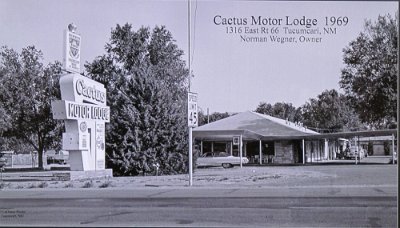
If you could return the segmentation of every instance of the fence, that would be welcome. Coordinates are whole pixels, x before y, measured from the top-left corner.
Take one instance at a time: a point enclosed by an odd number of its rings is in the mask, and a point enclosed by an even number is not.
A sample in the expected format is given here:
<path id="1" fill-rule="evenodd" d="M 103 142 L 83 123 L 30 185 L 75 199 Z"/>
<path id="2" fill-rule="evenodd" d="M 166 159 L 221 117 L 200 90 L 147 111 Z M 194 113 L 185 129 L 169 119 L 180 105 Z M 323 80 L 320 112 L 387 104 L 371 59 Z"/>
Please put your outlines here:
<path id="1" fill-rule="evenodd" d="M 5 168 L 24 167 L 30 167 L 35 168 L 33 167 L 38 167 L 38 157 L 37 153 L 33 153 L 29 154 L 4 154 L 3 157 L 4 158 L 7 160 L 5 167 Z"/>

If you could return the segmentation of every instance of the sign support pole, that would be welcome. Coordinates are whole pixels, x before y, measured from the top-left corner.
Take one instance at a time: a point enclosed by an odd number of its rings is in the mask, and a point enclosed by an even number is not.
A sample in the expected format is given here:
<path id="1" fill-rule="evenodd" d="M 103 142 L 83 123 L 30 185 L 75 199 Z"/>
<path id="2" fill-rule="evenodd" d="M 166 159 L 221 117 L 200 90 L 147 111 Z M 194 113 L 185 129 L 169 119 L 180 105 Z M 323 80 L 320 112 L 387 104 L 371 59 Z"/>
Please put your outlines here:
<path id="1" fill-rule="evenodd" d="M 192 141 L 192 127 L 189 127 L 189 186 L 192 186 L 193 182 L 193 161 L 192 144 L 193 144 Z"/>
<path id="2" fill-rule="evenodd" d="M 188 129 L 189 135 L 188 139 L 189 147 L 188 155 L 189 165 L 188 167 L 189 171 L 189 186 L 192 186 L 193 177 L 193 127 L 197 127 L 198 125 L 197 104 L 197 94 L 189 92 L 188 95 Z"/>

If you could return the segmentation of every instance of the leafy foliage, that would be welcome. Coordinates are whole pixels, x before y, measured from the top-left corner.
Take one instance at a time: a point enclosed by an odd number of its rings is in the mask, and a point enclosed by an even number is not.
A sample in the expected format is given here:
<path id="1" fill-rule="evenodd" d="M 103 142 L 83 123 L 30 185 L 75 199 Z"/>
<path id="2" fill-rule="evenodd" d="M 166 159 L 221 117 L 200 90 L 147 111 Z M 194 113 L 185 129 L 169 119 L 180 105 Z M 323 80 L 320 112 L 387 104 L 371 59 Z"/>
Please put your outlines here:
<path id="1" fill-rule="evenodd" d="M 291 103 L 279 102 L 278 102 L 273 105 L 270 104 L 265 102 L 261 102 L 256 109 L 255 112 L 268 115 L 279 118 L 284 119 L 286 119 L 292 122 L 301 122 L 302 120 L 301 109 L 299 108 L 294 107 Z"/>
<path id="2" fill-rule="evenodd" d="M 339 94 L 336 90 L 332 89 L 333 90 L 326 90 L 316 97 L 318 99 L 312 98 L 302 107 L 304 123 L 307 126 L 319 129 L 319 130 L 331 132 L 344 131 L 354 130 L 354 129 L 358 130 L 361 125 L 357 115 L 351 107 L 348 101 L 346 96 Z"/>
<path id="3" fill-rule="evenodd" d="M 38 151 L 39 161 L 39 167 L 43 168 L 43 163 L 42 159 L 44 150 L 55 145 L 60 142 L 61 128 L 61 123 L 52 119 L 51 110 L 51 99 L 59 99 L 60 95 L 58 81 L 55 77 L 61 73 L 61 64 L 57 62 L 44 66 L 42 62 L 42 53 L 33 46 L 29 46 L 20 53 L 6 47 L 2 47 L 0 51 L 0 90 L 0 127 L 2 136 L 12 140 L 19 140 L 30 145 L 34 150 Z"/>
<path id="4" fill-rule="evenodd" d="M 199 126 L 205 125 L 205 124 L 217 121 L 218 120 L 226 118 L 230 116 L 229 113 L 225 112 L 226 113 L 214 112 L 213 113 L 208 115 L 204 113 L 201 109 L 198 114 L 199 122 Z"/>
<path id="5" fill-rule="evenodd" d="M 105 84 L 107 91 L 107 101 L 111 111 L 111 120 L 106 129 L 106 146 L 107 166 L 112 167 L 115 175 L 133 175 L 153 173 L 158 163 L 159 167 L 159 174 L 181 173 L 187 171 L 187 152 L 188 147 L 186 113 L 187 85 L 188 71 L 185 67 L 185 63 L 182 59 L 183 52 L 177 46 L 170 32 L 163 27 L 155 27 L 151 32 L 149 28 L 142 27 L 135 32 L 129 23 L 122 26 L 118 25 L 112 30 L 110 41 L 105 45 L 106 54 L 97 58 L 91 63 L 86 65 L 89 76 L 98 81 Z"/>
<path id="6" fill-rule="evenodd" d="M 397 72 L 396 67 L 397 63 L 398 35 L 397 29 L 399 23 L 389 15 L 379 16 L 376 22 L 366 21 L 364 31 L 360 33 L 356 39 L 350 42 L 348 47 L 344 48 L 343 53 L 343 59 L 346 66 L 342 71 L 340 85 L 345 91 L 350 100 L 352 105 L 360 116 L 361 121 L 372 125 L 378 128 L 395 127 L 397 109 L 396 104 L 397 91 L 396 84 Z"/>
<path id="7" fill-rule="evenodd" d="M 265 114 L 279 118 L 288 120 L 292 122 L 299 122 L 310 128 L 325 132 L 331 132 L 344 131 L 358 129 L 362 126 L 355 111 L 349 104 L 347 97 L 339 93 L 335 90 L 326 90 L 315 98 L 312 98 L 301 107 L 297 108 L 290 103 L 278 102 L 273 105 L 263 102 L 259 104 L 255 111 L 262 114 Z"/>

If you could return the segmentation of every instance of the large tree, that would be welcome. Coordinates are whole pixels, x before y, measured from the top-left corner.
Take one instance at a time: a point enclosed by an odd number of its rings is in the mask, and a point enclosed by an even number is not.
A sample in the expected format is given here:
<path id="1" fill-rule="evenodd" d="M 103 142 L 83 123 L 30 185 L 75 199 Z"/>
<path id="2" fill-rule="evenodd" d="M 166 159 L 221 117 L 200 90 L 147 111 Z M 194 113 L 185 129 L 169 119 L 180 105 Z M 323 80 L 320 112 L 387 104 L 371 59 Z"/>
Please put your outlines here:
<path id="1" fill-rule="evenodd" d="M 218 112 L 214 112 L 211 114 L 205 114 L 203 110 L 200 109 L 198 115 L 199 122 L 199 126 L 200 126 L 226 118 L 230 116 L 231 115 L 227 112 L 223 113 Z"/>
<path id="2" fill-rule="evenodd" d="M 129 23 L 112 29 L 110 41 L 105 46 L 106 54 L 98 57 L 91 63 L 85 65 L 89 76 L 96 80 L 105 84 L 107 91 L 107 102 L 111 110 L 111 120 L 106 129 L 106 146 L 107 166 L 113 168 L 115 175 L 134 175 L 150 173 L 154 172 L 157 164 L 159 164 L 159 174 L 181 173 L 187 171 L 187 156 L 188 148 L 186 110 L 188 71 L 185 67 L 185 63 L 182 59 L 183 53 L 178 47 L 170 32 L 164 26 L 151 29 L 143 27 L 135 31 Z"/>
<path id="3" fill-rule="evenodd" d="M 265 102 L 261 102 L 258 106 L 255 111 L 262 114 L 266 114 L 271 116 L 283 119 L 286 119 L 293 122 L 300 122 L 302 121 L 301 108 L 297 108 L 292 105 L 291 103 L 279 102 L 278 102 L 273 105 L 270 104 Z"/>
<path id="4" fill-rule="evenodd" d="M 42 62 L 43 58 L 42 52 L 38 50 L 33 46 L 29 46 L 18 53 L 12 49 L 3 46 L 0 51 L 0 122 L 1 136 L 13 140 L 18 140 L 28 144 L 38 152 L 39 167 L 43 168 L 43 152 L 47 149 L 59 145 L 61 130 L 61 122 L 53 120 L 51 112 L 51 100 L 60 99 L 60 91 L 57 77 L 61 72 L 61 64 L 58 62 L 49 64 L 45 67 Z"/>
<path id="5" fill-rule="evenodd" d="M 318 99 L 312 98 L 302 107 L 303 117 L 304 124 L 308 127 L 324 132 L 333 132 L 354 130 L 356 129 L 358 130 L 361 126 L 360 122 L 357 115 L 354 110 L 349 104 L 347 97 L 342 94 L 339 94 L 336 90 L 332 89 L 333 90 L 326 90 L 316 97 Z"/>
<path id="6" fill-rule="evenodd" d="M 348 46 L 343 50 L 343 58 L 346 65 L 342 72 L 340 83 L 341 89 L 342 87 L 362 121 L 378 128 L 395 127 L 397 110 L 396 103 L 397 91 L 396 84 L 397 72 L 396 68 L 397 64 L 398 34 L 398 21 L 389 15 L 378 17 L 377 21 L 372 22 L 369 20 L 365 22 L 364 31 L 360 33 L 356 39 L 350 42 Z"/>

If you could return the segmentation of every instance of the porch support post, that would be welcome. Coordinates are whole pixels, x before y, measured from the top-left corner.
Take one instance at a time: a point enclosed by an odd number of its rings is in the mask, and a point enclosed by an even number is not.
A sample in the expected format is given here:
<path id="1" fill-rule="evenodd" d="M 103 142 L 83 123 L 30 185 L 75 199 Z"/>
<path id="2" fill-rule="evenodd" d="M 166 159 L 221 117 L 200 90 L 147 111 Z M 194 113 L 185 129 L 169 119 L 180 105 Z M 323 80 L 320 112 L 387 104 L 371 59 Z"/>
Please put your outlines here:
<path id="1" fill-rule="evenodd" d="M 328 139 L 325 139 L 324 142 L 324 160 L 327 160 L 328 158 L 329 148 Z"/>
<path id="2" fill-rule="evenodd" d="M 233 153 L 233 144 L 231 140 L 230 145 L 230 154 L 232 157 Z"/>
<path id="3" fill-rule="evenodd" d="M 395 164 L 395 136 L 396 135 L 392 134 L 392 164 Z"/>
<path id="4" fill-rule="evenodd" d="M 259 153 L 260 161 L 260 165 L 262 165 L 263 158 L 262 157 L 262 141 L 260 138 L 259 143 Z"/>
<path id="5" fill-rule="evenodd" d="M 302 139 L 302 159 L 304 165 L 305 163 L 305 141 L 306 140 Z"/>
<path id="6" fill-rule="evenodd" d="M 201 155 L 203 155 L 203 140 L 201 140 L 200 149 Z"/>
<path id="7" fill-rule="evenodd" d="M 240 136 L 239 150 L 240 154 L 240 166 L 242 169 L 243 165 L 242 157 L 243 143 L 243 138 L 241 134 Z"/>
<path id="8" fill-rule="evenodd" d="M 211 144 L 211 152 L 214 152 L 214 141 L 212 141 Z"/>

